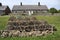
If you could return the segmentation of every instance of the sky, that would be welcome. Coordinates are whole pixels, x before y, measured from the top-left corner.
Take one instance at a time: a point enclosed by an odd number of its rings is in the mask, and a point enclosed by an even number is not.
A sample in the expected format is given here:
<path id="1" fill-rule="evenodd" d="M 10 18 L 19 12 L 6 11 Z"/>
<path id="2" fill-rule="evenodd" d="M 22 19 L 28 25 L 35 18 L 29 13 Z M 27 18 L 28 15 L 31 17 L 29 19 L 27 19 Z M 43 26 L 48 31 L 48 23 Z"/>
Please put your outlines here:
<path id="1" fill-rule="evenodd" d="M 14 5 L 20 5 L 20 3 L 21 1 L 23 5 L 38 5 L 38 3 L 39 1 L 41 5 L 47 5 L 48 8 L 52 8 L 53 7 L 59 10 L 60 8 L 60 0 L 0 0 L 0 3 L 2 3 L 2 5 L 7 5 L 11 8 L 9 9 L 12 9 Z"/>

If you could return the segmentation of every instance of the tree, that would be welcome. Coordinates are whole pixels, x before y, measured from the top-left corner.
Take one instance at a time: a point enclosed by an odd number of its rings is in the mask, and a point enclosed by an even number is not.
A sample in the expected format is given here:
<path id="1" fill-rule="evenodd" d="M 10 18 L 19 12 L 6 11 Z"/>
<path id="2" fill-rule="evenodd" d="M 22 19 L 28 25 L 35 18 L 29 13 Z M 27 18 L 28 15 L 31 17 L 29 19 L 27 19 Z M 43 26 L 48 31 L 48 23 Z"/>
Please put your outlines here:
<path id="1" fill-rule="evenodd" d="M 57 9 L 53 8 L 50 8 L 49 12 L 53 14 L 52 15 L 55 13 L 58 13 Z"/>
<path id="2" fill-rule="evenodd" d="M 58 13 L 60 13 L 60 10 L 58 10 Z"/>

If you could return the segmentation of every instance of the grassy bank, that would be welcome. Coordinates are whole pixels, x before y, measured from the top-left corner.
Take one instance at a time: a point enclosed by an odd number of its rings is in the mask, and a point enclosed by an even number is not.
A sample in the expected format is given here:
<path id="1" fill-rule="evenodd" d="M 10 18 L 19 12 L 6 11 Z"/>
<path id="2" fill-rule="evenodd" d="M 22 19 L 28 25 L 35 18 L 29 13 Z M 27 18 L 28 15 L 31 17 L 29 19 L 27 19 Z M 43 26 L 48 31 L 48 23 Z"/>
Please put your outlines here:
<path id="1" fill-rule="evenodd" d="M 9 38 L 11 37 L 4 38 L 0 38 L 0 40 L 60 40 L 60 16 L 36 16 L 36 17 L 38 20 L 43 19 L 48 21 L 48 23 L 55 25 L 55 26 L 57 29 L 57 30 L 54 34 L 46 36 L 36 37 L 13 37 Z M 0 30 L 5 28 L 5 27 L 7 24 L 9 17 L 10 16 L 0 16 Z"/>

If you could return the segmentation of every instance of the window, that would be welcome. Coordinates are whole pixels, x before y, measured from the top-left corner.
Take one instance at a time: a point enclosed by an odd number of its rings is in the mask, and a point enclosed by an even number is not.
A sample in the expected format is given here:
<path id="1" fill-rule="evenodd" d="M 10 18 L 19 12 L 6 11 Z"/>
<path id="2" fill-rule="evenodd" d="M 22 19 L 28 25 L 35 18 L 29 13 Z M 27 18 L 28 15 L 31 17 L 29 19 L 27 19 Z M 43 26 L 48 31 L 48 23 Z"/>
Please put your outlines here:
<path id="1" fill-rule="evenodd" d="M 23 11 L 23 13 L 26 13 L 26 11 Z"/>

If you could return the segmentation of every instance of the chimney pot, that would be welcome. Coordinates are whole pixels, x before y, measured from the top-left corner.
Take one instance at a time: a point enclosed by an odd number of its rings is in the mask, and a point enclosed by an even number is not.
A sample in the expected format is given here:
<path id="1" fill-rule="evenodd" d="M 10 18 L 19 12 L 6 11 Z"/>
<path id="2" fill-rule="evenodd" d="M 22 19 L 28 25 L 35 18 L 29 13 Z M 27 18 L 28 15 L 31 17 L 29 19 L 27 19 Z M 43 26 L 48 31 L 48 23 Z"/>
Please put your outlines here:
<path id="1" fill-rule="evenodd" d="M 22 7 L 22 2 L 20 3 L 21 5 Z"/>
<path id="2" fill-rule="evenodd" d="M 2 3 L 0 3 L 0 6 L 2 6 Z"/>
<path id="3" fill-rule="evenodd" d="M 38 6 L 40 6 L 40 2 L 38 2 Z"/>

